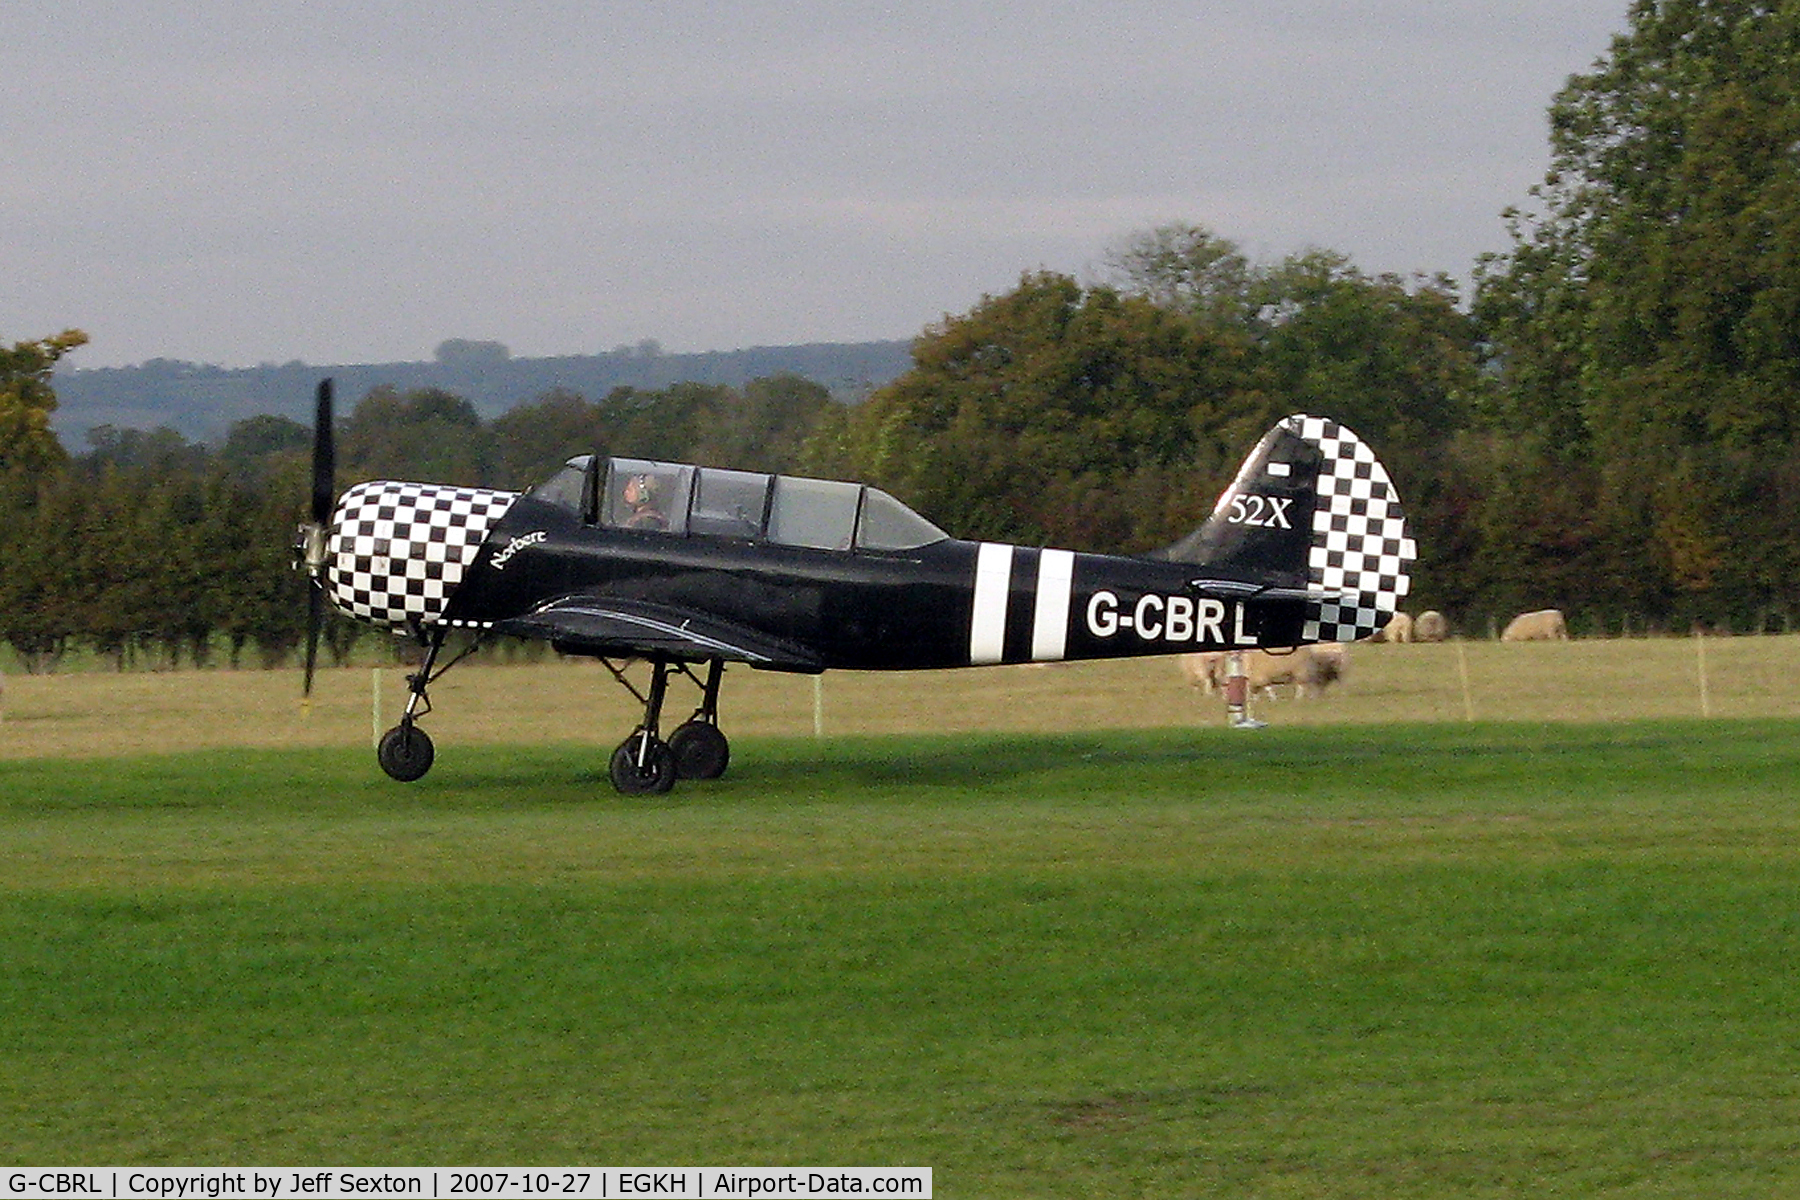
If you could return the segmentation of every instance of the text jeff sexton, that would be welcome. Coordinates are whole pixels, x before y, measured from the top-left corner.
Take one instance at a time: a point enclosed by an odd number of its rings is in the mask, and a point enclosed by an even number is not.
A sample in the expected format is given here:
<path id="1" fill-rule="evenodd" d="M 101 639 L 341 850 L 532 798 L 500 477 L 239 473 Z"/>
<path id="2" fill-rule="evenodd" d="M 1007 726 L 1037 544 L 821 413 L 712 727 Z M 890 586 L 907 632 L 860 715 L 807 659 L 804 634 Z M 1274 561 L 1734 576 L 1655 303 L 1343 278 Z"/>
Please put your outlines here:
<path id="1" fill-rule="evenodd" d="M 1193 597 L 1147 593 L 1128 606 L 1114 592 L 1103 590 L 1095 592 L 1087 602 L 1085 617 L 1089 633 L 1098 638 L 1110 638 L 1122 632 L 1133 632 L 1140 640 L 1176 643 L 1205 643 L 1246 646 L 1259 644 L 1255 634 L 1246 630 L 1244 606 L 1240 603 Z"/>

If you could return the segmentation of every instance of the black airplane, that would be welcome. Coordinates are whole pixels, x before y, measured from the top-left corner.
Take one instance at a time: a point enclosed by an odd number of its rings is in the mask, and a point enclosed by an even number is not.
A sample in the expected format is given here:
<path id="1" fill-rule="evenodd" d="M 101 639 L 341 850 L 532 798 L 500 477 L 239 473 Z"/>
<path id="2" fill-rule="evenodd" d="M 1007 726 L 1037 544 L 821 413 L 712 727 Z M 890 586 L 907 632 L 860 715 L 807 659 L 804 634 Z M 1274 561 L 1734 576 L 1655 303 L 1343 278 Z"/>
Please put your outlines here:
<path id="1" fill-rule="evenodd" d="M 398 781 L 418 780 L 430 767 L 435 750 L 418 719 L 431 709 L 426 689 L 462 656 L 439 668 L 439 653 L 454 630 L 473 631 L 470 648 L 495 635 L 547 640 L 559 653 L 599 658 L 643 706 L 643 719 L 610 757 L 610 780 L 624 794 L 664 793 L 679 779 L 716 779 L 727 767 L 730 745 L 718 725 L 719 691 L 726 662 L 785 672 L 928 669 L 1292 646 L 1363 639 L 1385 626 L 1407 592 L 1415 549 L 1388 474 L 1361 440 L 1334 420 L 1295 414 L 1275 425 L 1252 451 L 1206 521 L 1187 537 L 1153 556 L 1117 556 L 956 539 L 882 490 L 852 483 L 621 458 L 578 457 L 527 493 L 403 482 L 362 482 L 335 498 L 330 380 L 317 396 L 311 522 L 301 527 L 297 563 L 312 578 L 304 687 L 310 693 L 324 599 L 346 616 L 416 638 L 425 653 L 400 721 L 379 742 L 378 761 Z M 685 675 L 701 692 L 698 709 L 664 738 L 660 721 L 671 674 Z M 651 664 L 647 693 L 628 681 L 623 665 L 639 658 Z"/>

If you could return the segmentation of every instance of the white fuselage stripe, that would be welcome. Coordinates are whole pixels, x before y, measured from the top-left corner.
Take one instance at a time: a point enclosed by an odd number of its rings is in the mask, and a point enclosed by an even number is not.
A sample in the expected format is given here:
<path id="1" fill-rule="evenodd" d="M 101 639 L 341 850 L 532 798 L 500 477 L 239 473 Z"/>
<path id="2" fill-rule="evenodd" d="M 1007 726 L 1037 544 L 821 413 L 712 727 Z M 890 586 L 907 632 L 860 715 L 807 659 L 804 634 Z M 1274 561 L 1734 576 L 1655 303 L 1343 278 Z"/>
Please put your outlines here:
<path id="1" fill-rule="evenodd" d="M 1033 626 L 1032 661 L 1060 661 L 1065 657 L 1069 616 L 1071 603 L 1074 553 L 1066 550 L 1044 549 L 1040 557 Z"/>
<path id="2" fill-rule="evenodd" d="M 970 661 L 972 665 L 994 664 L 1003 661 L 1011 574 L 1014 546 L 982 542 L 978 550 L 970 634 Z"/>

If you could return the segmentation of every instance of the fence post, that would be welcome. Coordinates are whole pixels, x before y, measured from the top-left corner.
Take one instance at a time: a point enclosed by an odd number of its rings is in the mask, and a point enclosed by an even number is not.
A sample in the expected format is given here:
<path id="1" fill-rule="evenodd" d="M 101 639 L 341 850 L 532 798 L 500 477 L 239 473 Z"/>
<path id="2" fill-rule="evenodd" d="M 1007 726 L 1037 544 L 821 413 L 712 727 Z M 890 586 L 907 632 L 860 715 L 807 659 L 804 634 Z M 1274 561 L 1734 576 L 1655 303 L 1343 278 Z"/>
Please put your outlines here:
<path id="1" fill-rule="evenodd" d="M 1701 715 L 1706 718 L 1711 716 L 1707 668 L 1704 646 L 1705 640 L 1704 634 L 1697 627 L 1694 633 L 1697 656 L 1697 669 Z"/>
<path id="2" fill-rule="evenodd" d="M 1463 641 L 1459 638 L 1455 642 L 1463 701 L 1466 721 L 1473 722 L 1475 718 L 1472 700 L 1472 695 L 1466 661 L 1466 651 Z"/>

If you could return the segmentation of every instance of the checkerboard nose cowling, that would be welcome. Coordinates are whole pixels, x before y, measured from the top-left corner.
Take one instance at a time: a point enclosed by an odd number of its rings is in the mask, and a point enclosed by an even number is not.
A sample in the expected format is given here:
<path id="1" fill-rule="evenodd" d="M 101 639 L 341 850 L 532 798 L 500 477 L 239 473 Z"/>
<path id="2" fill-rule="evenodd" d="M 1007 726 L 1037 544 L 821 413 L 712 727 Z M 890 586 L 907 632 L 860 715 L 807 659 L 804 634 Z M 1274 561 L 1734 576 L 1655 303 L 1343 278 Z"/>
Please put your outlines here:
<path id="1" fill-rule="evenodd" d="M 1406 533 L 1404 516 L 1394 487 L 1373 453 L 1355 434 L 1330 419 L 1296 415 L 1286 422 L 1290 431 L 1318 446 L 1322 453 L 1308 565 L 1310 582 L 1327 591 L 1346 593 L 1341 601 L 1311 602 L 1304 635 L 1310 641 L 1352 641 L 1372 635 L 1395 613 L 1410 587 L 1409 565 L 1417 556 L 1416 544 Z"/>
<path id="2" fill-rule="evenodd" d="M 341 497 L 334 516 L 330 541 L 331 559 L 326 571 L 327 593 L 336 607 L 353 618 L 396 627 L 414 621 L 433 623 L 443 615 L 448 598 L 471 564 L 488 533 L 517 498 L 516 493 L 398 482 L 357 484 Z"/>

